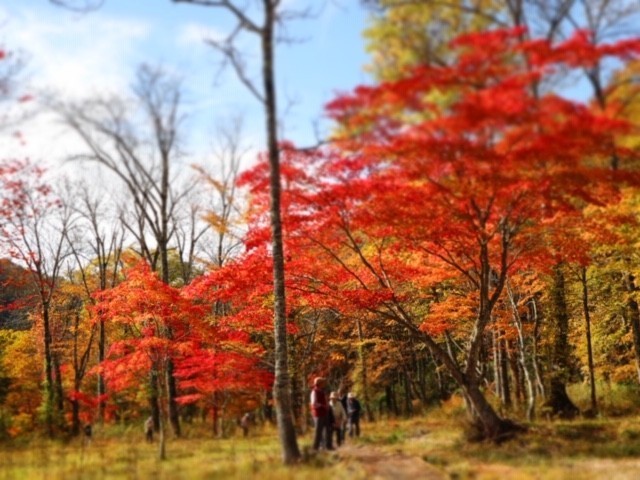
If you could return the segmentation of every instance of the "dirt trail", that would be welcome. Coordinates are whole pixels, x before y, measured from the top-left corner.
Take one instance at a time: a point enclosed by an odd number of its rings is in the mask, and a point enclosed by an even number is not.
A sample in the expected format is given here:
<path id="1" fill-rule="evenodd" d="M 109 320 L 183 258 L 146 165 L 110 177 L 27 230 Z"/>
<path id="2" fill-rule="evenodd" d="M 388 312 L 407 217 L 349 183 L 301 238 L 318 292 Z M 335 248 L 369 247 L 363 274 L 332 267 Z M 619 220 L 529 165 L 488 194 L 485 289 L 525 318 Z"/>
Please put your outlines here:
<path id="1" fill-rule="evenodd" d="M 410 479 L 415 480 L 445 480 L 449 478 L 447 474 L 417 457 L 404 455 L 400 452 L 389 453 L 369 445 L 353 444 L 347 443 L 339 448 L 336 455 L 346 462 L 358 462 L 366 472 L 368 480 L 383 480 L 387 479 L 402 480 Z"/>

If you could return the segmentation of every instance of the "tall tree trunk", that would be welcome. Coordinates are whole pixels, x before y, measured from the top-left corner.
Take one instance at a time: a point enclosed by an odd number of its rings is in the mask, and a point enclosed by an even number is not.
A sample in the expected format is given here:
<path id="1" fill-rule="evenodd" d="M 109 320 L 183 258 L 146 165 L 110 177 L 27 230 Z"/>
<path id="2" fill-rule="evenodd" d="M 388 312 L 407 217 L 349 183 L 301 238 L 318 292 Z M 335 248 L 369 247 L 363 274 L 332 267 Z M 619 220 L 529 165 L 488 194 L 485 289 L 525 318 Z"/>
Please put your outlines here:
<path id="1" fill-rule="evenodd" d="M 301 434 L 306 433 L 308 426 L 308 415 L 309 411 L 308 407 L 309 403 L 307 400 L 307 391 L 308 391 L 305 380 L 307 377 L 303 371 L 295 371 L 292 377 L 292 389 L 293 401 L 294 417 L 296 420 L 297 431 Z"/>
<path id="2" fill-rule="evenodd" d="M 463 382 L 462 388 L 465 399 L 468 404 L 470 413 L 475 426 L 479 427 L 480 439 L 489 439 L 498 442 L 510 437 L 515 431 L 521 429 L 511 422 L 500 417 L 486 399 L 479 387 L 476 383 L 468 382 Z"/>
<path id="3" fill-rule="evenodd" d="M 53 361 L 51 349 L 52 338 L 50 324 L 48 305 L 43 305 L 42 312 L 43 316 L 44 344 L 45 368 L 44 396 L 45 408 L 45 422 L 48 436 L 53 439 L 54 433 L 54 415 L 53 417 L 55 395 L 53 381 Z"/>
<path id="4" fill-rule="evenodd" d="M 569 342 L 568 338 L 569 322 L 565 293 L 565 279 L 561 263 L 554 267 L 552 294 L 552 302 L 551 319 L 553 327 L 554 343 L 552 349 L 549 396 L 547 404 L 552 414 L 564 418 L 573 418 L 580 412 L 568 395 L 566 389 L 566 382 L 569 375 Z"/>
<path id="5" fill-rule="evenodd" d="M 276 9 L 278 2 L 273 0 L 263 0 L 265 18 L 262 33 L 262 74 L 264 86 L 264 100 L 270 172 L 270 210 L 272 237 L 273 272 L 274 280 L 274 327 L 275 349 L 275 376 L 273 389 L 276 409 L 279 436 L 282 448 L 283 462 L 289 464 L 296 462 L 301 456 L 297 441 L 293 414 L 291 394 L 291 382 L 289 372 L 287 344 L 286 317 L 285 277 L 281 212 L 280 156 L 277 135 L 277 117 L 274 64 L 274 33 Z"/>
<path id="6" fill-rule="evenodd" d="M 172 359 L 167 362 L 166 378 L 168 397 L 167 399 L 168 403 L 168 415 L 174 437 L 181 437 L 181 431 L 178 405 L 176 400 L 177 396 L 177 388 L 174 373 L 174 365 Z"/>
<path id="7" fill-rule="evenodd" d="M 500 332 L 498 340 L 499 357 L 500 361 L 499 363 L 501 384 L 501 390 L 500 394 L 501 402 L 507 411 L 511 409 L 512 405 L 511 391 L 508 370 L 508 357 L 506 345 L 506 341 L 503 336 L 505 332 Z"/>
<path id="8" fill-rule="evenodd" d="M 56 420 L 60 425 L 63 421 L 64 417 L 64 391 L 62 381 L 62 375 L 60 366 L 60 362 L 57 354 L 53 354 L 52 358 L 53 362 L 54 372 L 55 399 L 56 411 Z"/>
<path id="9" fill-rule="evenodd" d="M 98 376 L 98 397 L 99 395 L 98 415 L 100 423 L 104 423 L 105 417 L 105 402 L 103 399 L 106 392 L 106 387 L 103 375 L 101 372 Z M 100 313 L 99 327 L 98 354 L 98 361 L 101 365 L 105 358 L 105 344 L 106 340 L 104 319 Z"/>
<path id="10" fill-rule="evenodd" d="M 506 350 L 508 363 L 513 377 L 513 396 L 517 405 L 522 405 L 524 397 L 524 386 L 523 375 L 515 351 L 518 348 L 513 348 L 513 342 L 506 342 Z"/>
<path id="11" fill-rule="evenodd" d="M 72 408 L 72 419 L 71 432 L 73 436 L 78 436 L 80 433 L 80 407 L 78 399 L 75 398 L 71 400 Z M 79 377 L 76 372 L 74 383 L 73 392 L 79 392 L 81 387 L 81 381 Z"/>
<path id="12" fill-rule="evenodd" d="M 159 430 L 158 428 L 159 435 L 158 454 L 158 458 L 162 461 L 166 459 L 166 427 L 168 419 L 168 394 L 167 383 L 163 381 L 157 381 L 158 393 L 159 421 Z M 166 371 L 166 365 L 164 366 L 159 366 L 158 371 Z"/>
<path id="13" fill-rule="evenodd" d="M 408 417 L 413 414 L 413 410 L 411 388 L 411 382 L 410 378 L 409 373 L 406 368 L 403 367 L 400 380 L 403 385 L 403 389 L 404 411 L 404 415 Z"/>
<path id="14" fill-rule="evenodd" d="M 438 391 L 438 402 L 444 400 L 448 396 L 448 392 L 445 387 L 444 379 L 439 367 L 438 362 L 432 352 L 428 351 L 434 364 L 434 369 Z"/>
<path id="15" fill-rule="evenodd" d="M 385 403 L 388 417 L 392 415 L 392 414 L 397 415 L 397 410 L 395 406 L 396 402 L 395 401 L 395 396 L 393 386 L 392 384 L 385 386 Z"/>
<path id="16" fill-rule="evenodd" d="M 160 415 L 159 392 L 158 377 L 157 373 L 154 369 L 150 374 L 149 382 L 149 404 L 153 421 L 153 425 L 154 431 L 159 432 L 160 430 L 160 421 L 161 423 Z"/>
<path id="17" fill-rule="evenodd" d="M 418 359 L 417 357 L 416 366 L 416 370 L 417 382 L 416 391 L 423 405 L 426 405 L 428 401 L 427 394 L 427 376 L 428 366 L 426 357 L 422 353 Z"/>
<path id="18" fill-rule="evenodd" d="M 540 327 L 540 317 L 538 314 L 537 302 L 534 297 L 529 304 L 530 308 L 530 314 L 533 320 L 534 327 L 532 337 L 532 350 L 531 354 L 532 360 L 532 364 L 534 372 L 536 389 L 542 399 L 546 399 L 546 391 L 542 377 L 541 368 L 539 364 L 538 353 L 538 346 Z"/>
<path id="19" fill-rule="evenodd" d="M 502 386 L 502 381 L 500 367 L 500 360 L 499 337 L 498 330 L 494 330 L 492 335 L 493 357 L 494 383 L 494 393 L 496 397 L 501 398 Z"/>
<path id="20" fill-rule="evenodd" d="M 80 435 L 80 408 L 79 401 L 76 399 L 71 400 L 72 412 L 72 420 L 71 433 L 74 437 Z"/>
<path id="21" fill-rule="evenodd" d="M 364 337 L 361 319 L 356 318 L 356 322 L 358 337 L 358 356 L 360 364 L 362 391 L 362 396 L 364 405 L 364 409 L 368 421 L 373 422 L 374 420 L 373 409 L 369 407 L 371 406 L 368 381 L 368 373 L 366 353 L 364 346 Z"/>
<path id="22" fill-rule="evenodd" d="M 510 301 L 512 309 L 512 316 L 517 333 L 517 359 L 522 370 L 526 389 L 526 397 L 527 401 L 526 410 L 526 417 L 528 421 L 532 421 L 535 416 L 536 392 L 527 364 L 527 359 L 522 321 L 519 313 L 517 303 L 511 288 L 507 286 L 508 297 Z M 531 363 L 535 364 L 534 358 Z"/>
<path id="23" fill-rule="evenodd" d="M 222 438 L 222 430 L 220 414 L 220 397 L 219 392 L 215 391 L 213 394 L 212 420 L 212 426 L 213 434 L 215 438 Z"/>
<path id="24" fill-rule="evenodd" d="M 480 437 L 496 441 L 500 441 L 523 429 L 510 421 L 501 418 L 485 398 L 479 387 L 479 381 L 476 371 L 468 368 L 463 372 L 454 359 L 428 335 L 421 336 L 434 357 L 441 361 L 449 373 L 462 391 L 469 415 L 476 426 L 480 429 Z"/>
<path id="25" fill-rule="evenodd" d="M 598 408 L 597 404 L 595 378 L 591 332 L 591 321 L 588 302 L 588 289 L 586 267 L 582 267 L 580 274 L 580 278 L 582 285 L 582 294 L 583 308 L 585 320 L 585 325 L 587 345 L 588 363 L 590 389 L 591 411 L 592 415 L 596 415 Z"/>
<path id="26" fill-rule="evenodd" d="M 636 364 L 636 368 L 638 376 L 638 380 L 640 383 L 640 311 L 638 303 L 631 294 L 632 293 L 638 290 L 638 289 L 635 283 L 635 277 L 630 273 L 626 275 L 625 285 L 626 291 L 629 293 L 627 303 L 627 310 L 626 315 L 630 324 L 632 332 L 633 344 Z"/>

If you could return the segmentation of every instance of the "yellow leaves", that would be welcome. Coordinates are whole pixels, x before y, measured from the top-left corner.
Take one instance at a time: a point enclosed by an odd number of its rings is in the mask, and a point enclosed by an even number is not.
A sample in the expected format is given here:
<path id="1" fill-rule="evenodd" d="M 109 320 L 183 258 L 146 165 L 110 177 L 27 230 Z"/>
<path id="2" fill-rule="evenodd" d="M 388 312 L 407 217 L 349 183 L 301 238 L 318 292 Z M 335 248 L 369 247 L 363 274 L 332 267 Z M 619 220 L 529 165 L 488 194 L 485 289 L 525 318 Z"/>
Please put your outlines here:
<path id="1" fill-rule="evenodd" d="M 636 170 L 640 169 L 640 164 L 637 153 L 640 149 L 640 60 L 626 64 L 625 68 L 617 72 L 610 83 L 607 94 L 606 114 L 612 118 L 621 118 L 632 122 L 633 127 L 628 134 L 616 137 L 616 143 L 631 150 L 636 154 L 632 154 L 630 159 L 625 161 L 623 165 L 624 168 Z"/>
<path id="2" fill-rule="evenodd" d="M 215 231 L 221 234 L 226 234 L 230 232 L 228 221 L 217 213 L 212 210 L 203 216 L 203 220 L 210 224 Z"/>
<path id="3" fill-rule="evenodd" d="M 424 2 L 396 2 L 392 0 L 383 0 L 379 3 L 385 8 L 383 15 L 373 16 L 363 34 L 366 44 L 366 49 L 372 56 L 372 62 L 366 68 L 379 80 L 396 80 L 408 69 L 425 63 L 441 63 L 448 54 L 448 42 L 460 33 L 480 30 L 489 26 L 491 13 L 498 11 L 498 2 L 491 0 L 473 0 L 470 7 L 467 2 L 458 5 L 454 2 L 446 6 Z M 469 12 L 483 12 L 482 15 Z"/>
<path id="4" fill-rule="evenodd" d="M 26 416 L 20 422 L 20 428 L 26 427 L 33 419 L 32 415 L 26 415 L 34 413 L 40 403 L 41 395 L 40 384 L 43 372 L 41 358 L 37 352 L 33 330 L 18 331 L 8 330 L 0 330 L 0 377 L 9 378 L 10 385 L 8 393 L 4 403 L 5 408 L 12 413 L 24 413 Z"/>

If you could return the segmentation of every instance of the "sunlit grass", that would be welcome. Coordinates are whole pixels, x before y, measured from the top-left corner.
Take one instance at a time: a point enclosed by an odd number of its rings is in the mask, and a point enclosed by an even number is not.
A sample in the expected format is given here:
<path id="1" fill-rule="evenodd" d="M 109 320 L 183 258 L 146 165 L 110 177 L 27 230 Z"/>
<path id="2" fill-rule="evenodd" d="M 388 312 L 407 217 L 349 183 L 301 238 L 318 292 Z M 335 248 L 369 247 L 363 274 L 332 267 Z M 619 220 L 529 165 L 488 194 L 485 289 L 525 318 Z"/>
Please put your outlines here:
<path id="1" fill-rule="evenodd" d="M 440 423 L 431 425 L 428 420 L 420 427 L 430 432 L 423 436 L 415 436 L 404 445 L 404 450 L 408 453 L 419 455 L 428 463 L 438 466 L 452 478 L 477 478 L 551 479 L 583 479 L 640 478 L 640 418 L 633 417 L 624 419 L 577 420 L 561 422 L 550 422 L 542 421 L 528 425 L 528 431 L 512 440 L 498 445 L 485 443 L 469 443 L 465 441 L 459 423 Z"/>
<path id="2" fill-rule="evenodd" d="M 320 471 L 336 478 L 363 478 L 353 466 L 348 472 L 337 468 L 338 459 L 331 454 L 321 453 L 292 468 L 282 466 L 281 454 L 275 430 L 269 426 L 261 431 L 256 431 L 248 438 L 234 437 L 223 439 L 215 439 L 201 428 L 190 431 L 187 427 L 185 438 L 169 440 L 167 444 L 167 459 L 163 461 L 158 460 L 157 443 L 147 444 L 144 440 L 141 429 L 129 430 L 96 428 L 94 437 L 88 445 L 77 439 L 67 443 L 37 439 L 26 445 L 4 445 L 0 452 L 0 479 L 84 479 L 89 478 L 108 479 L 131 478 L 176 479 L 245 479 L 250 478 L 273 479 L 317 479 Z M 308 436 L 299 439 L 301 449 L 307 449 L 309 441 Z"/>
<path id="3" fill-rule="evenodd" d="M 401 455 L 420 459 L 442 472 L 443 478 L 461 479 L 587 479 L 640 478 L 640 418 L 634 417 L 550 422 L 543 420 L 527 425 L 528 432 L 501 444 L 467 442 L 463 433 L 464 418 L 459 416 L 456 409 L 446 407 L 412 419 L 380 419 L 373 423 L 362 423 L 362 436 L 356 440 L 347 439 L 347 448 L 338 449 L 337 453 L 308 454 L 312 432 L 298 438 L 300 447 L 305 453 L 305 461 L 293 467 L 283 467 L 276 431 L 271 425 L 254 429 L 246 440 L 239 435 L 221 439 L 212 438 L 210 428 L 200 424 L 186 425 L 184 438 L 167 441 L 167 461 L 158 460 L 157 444 L 145 444 L 141 428 L 96 427 L 94 440 L 86 446 L 78 439 L 66 443 L 35 439 L 27 443 L 3 444 L 0 449 L 0 479 L 118 479 L 122 478 L 187 479 L 245 479 L 258 478 L 265 480 L 330 478 L 334 480 L 367 478 L 365 466 L 357 454 L 370 450 L 386 464 Z"/>

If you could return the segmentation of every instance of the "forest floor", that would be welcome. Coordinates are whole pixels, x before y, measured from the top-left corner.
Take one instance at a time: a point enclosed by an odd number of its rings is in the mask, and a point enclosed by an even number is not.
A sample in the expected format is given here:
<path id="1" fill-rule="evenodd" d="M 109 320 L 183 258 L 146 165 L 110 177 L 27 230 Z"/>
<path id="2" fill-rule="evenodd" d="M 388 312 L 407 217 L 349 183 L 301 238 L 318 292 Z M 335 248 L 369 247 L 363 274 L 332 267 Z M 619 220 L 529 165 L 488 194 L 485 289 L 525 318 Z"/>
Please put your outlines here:
<path id="1" fill-rule="evenodd" d="M 363 422 L 359 439 L 349 439 L 335 451 L 310 454 L 311 430 L 299 437 L 298 442 L 305 455 L 305 461 L 293 467 L 283 467 L 276 430 L 270 425 L 256 426 L 247 439 L 237 432 L 230 431 L 227 438 L 212 438 L 210 425 L 196 423 L 185 426 L 185 436 L 167 441 L 167 460 L 158 461 L 156 444 L 144 443 L 140 425 L 96 427 L 95 437 L 88 445 L 79 439 L 49 441 L 41 438 L 21 439 L 0 444 L 0 480 L 45 479 L 139 479 L 180 480 L 207 479 L 314 480 L 320 479 L 343 480 L 441 480 L 628 480 L 640 478 L 640 416 L 631 416 L 616 418 L 549 422 L 541 420 L 528 426 L 527 432 L 501 444 L 471 443 L 465 439 L 462 416 L 456 410 L 453 415 L 429 414 L 411 419 L 380 419 L 375 422 Z"/>
<path id="2" fill-rule="evenodd" d="M 366 472 L 366 478 L 403 480 L 408 479 L 438 480 L 442 479 L 507 480 L 560 480 L 640 480 L 640 419 L 627 417 L 618 419 L 578 420 L 563 422 L 540 422 L 528 426 L 528 432 L 499 445 L 488 443 L 471 443 L 464 440 L 460 423 L 448 421 L 418 421 L 388 422 L 386 429 L 377 428 L 369 437 L 345 444 L 338 449 L 336 456 L 345 467 Z"/>
<path id="3" fill-rule="evenodd" d="M 537 463 L 530 465 L 515 465 L 499 462 L 486 462 L 467 458 L 444 465 L 435 465 L 430 463 L 424 457 L 417 455 L 408 455 L 400 451 L 391 452 L 369 445 L 352 444 L 342 446 L 336 455 L 346 471 L 355 470 L 365 473 L 365 478 L 372 480 L 452 480 L 463 479 L 486 480 L 542 480 L 546 479 L 553 480 L 565 479 L 574 480 L 640 480 L 640 459 L 600 458 L 559 458 L 554 461 Z"/>
<path id="4" fill-rule="evenodd" d="M 369 445 L 351 444 L 344 444 L 338 451 L 336 455 L 344 465 L 345 469 L 353 468 L 354 464 L 358 464 L 358 469 L 364 473 L 367 479 L 376 480 L 390 479 L 401 480 L 417 479 L 430 480 L 445 480 L 451 478 L 443 470 L 427 463 L 421 457 L 405 455 L 401 452 L 386 452 L 378 448 Z"/>

